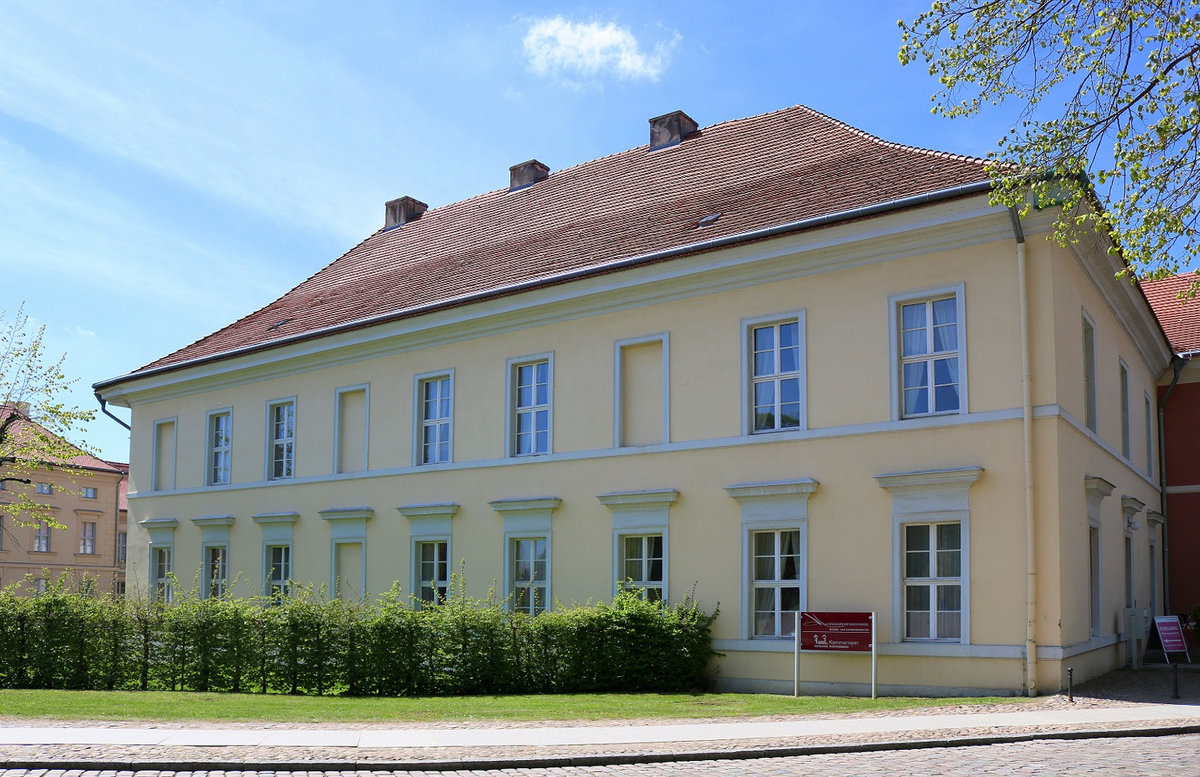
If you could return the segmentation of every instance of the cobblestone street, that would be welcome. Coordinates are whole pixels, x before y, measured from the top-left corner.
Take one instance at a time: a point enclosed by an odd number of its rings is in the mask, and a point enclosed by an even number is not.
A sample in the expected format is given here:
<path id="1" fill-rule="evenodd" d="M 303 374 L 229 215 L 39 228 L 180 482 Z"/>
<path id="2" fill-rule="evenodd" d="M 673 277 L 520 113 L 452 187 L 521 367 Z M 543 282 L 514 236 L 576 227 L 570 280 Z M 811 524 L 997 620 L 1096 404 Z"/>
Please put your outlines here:
<path id="1" fill-rule="evenodd" d="M 406 777 L 437 777 L 441 775 L 520 775 L 524 777 L 585 777 L 598 774 L 614 777 L 741 777 L 843 776 L 868 777 L 920 777 L 1002 775 L 1008 777 L 1098 775 L 1109 777 L 1200 777 L 1200 734 L 1152 737 L 1042 741 L 967 747 L 938 747 L 925 749 L 746 760 L 681 762 L 650 764 L 438 772 L 416 771 L 344 771 L 322 772 L 284 771 L 120 771 L 10 770 L 0 772 L 0 777 L 268 777 L 360 777 L 366 775 Z"/>

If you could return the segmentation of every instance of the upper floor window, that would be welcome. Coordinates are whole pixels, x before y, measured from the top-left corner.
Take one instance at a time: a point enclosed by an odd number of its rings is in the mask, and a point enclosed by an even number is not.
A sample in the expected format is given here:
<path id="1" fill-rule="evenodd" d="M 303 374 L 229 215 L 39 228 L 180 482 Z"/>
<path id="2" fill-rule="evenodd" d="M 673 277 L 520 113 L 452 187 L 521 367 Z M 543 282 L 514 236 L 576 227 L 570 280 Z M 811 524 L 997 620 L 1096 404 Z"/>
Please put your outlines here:
<path id="1" fill-rule="evenodd" d="M 118 533 L 117 552 L 117 566 L 125 566 L 127 557 L 127 533 L 123 531 Z"/>
<path id="2" fill-rule="evenodd" d="M 1119 365 L 1119 381 L 1121 434 L 1121 455 L 1127 459 L 1131 459 L 1131 415 L 1129 381 L 1129 371 L 1122 361 Z"/>
<path id="3" fill-rule="evenodd" d="M 800 323 L 797 319 L 751 327 L 752 364 L 750 380 L 753 421 L 752 431 L 759 432 L 802 427 Z"/>
<path id="4" fill-rule="evenodd" d="M 1085 313 L 1082 323 L 1082 330 L 1084 374 L 1085 423 L 1088 428 L 1094 432 L 1098 429 L 1097 418 L 1096 352 L 1095 327 Z"/>
<path id="5" fill-rule="evenodd" d="M 84 521 L 80 523 L 81 529 L 79 551 L 80 554 L 96 554 L 96 523 Z"/>
<path id="6" fill-rule="evenodd" d="M 510 395 L 511 399 L 510 436 L 510 455 L 523 456 L 547 454 L 551 449 L 551 431 L 552 381 L 550 357 L 510 363 Z"/>
<path id="7" fill-rule="evenodd" d="M 451 461 L 452 420 L 452 375 L 446 374 L 418 380 L 419 424 L 419 463 L 424 464 L 445 463 Z"/>
<path id="8" fill-rule="evenodd" d="M 35 528 L 34 535 L 34 546 L 33 550 L 36 552 L 51 552 L 51 529 L 48 523 L 44 520 L 39 522 Z"/>
<path id="9" fill-rule="evenodd" d="M 221 485 L 230 483 L 231 457 L 232 414 L 229 410 L 211 412 L 208 418 L 207 485 Z"/>
<path id="10" fill-rule="evenodd" d="M 81 494 L 82 498 L 89 499 L 97 499 L 97 487 L 92 487 L 86 486 L 81 488 Z"/>
<path id="11" fill-rule="evenodd" d="M 51 483 L 43 482 L 38 482 L 36 485 L 36 493 L 42 495 L 49 495 L 53 494 L 53 487 Z"/>
<path id="12" fill-rule="evenodd" d="M 285 479 L 294 477 L 295 430 L 296 403 L 293 399 L 270 404 L 268 408 L 268 425 L 269 433 L 268 456 L 268 480 Z"/>
<path id="13" fill-rule="evenodd" d="M 961 294 L 950 295 L 900 300 L 897 304 L 896 316 L 898 321 L 899 379 L 900 417 L 907 418 L 963 411 L 963 338 L 961 330 Z"/>

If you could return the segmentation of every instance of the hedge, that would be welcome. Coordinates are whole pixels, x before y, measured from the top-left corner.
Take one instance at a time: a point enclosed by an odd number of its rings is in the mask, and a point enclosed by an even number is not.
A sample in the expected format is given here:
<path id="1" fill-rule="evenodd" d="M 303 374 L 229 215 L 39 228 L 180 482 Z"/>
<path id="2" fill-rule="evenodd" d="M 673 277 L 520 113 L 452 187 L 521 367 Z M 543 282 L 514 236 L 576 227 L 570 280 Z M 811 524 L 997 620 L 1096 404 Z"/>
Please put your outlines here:
<path id="1" fill-rule="evenodd" d="M 718 613 L 703 613 L 691 597 L 673 606 L 646 601 L 635 591 L 623 591 L 612 602 L 562 607 L 533 617 L 508 611 L 493 594 L 482 600 L 465 596 L 460 579 L 445 603 L 422 607 L 395 588 L 371 605 L 328 598 L 323 590 L 295 587 L 293 595 L 280 601 L 266 598 L 200 598 L 194 590 L 166 603 L 71 592 L 65 578 L 33 597 L 21 583 L 0 589 L 0 688 L 197 691 L 400 696 L 534 693 L 685 691 L 706 688 L 711 649 L 711 627 Z"/>

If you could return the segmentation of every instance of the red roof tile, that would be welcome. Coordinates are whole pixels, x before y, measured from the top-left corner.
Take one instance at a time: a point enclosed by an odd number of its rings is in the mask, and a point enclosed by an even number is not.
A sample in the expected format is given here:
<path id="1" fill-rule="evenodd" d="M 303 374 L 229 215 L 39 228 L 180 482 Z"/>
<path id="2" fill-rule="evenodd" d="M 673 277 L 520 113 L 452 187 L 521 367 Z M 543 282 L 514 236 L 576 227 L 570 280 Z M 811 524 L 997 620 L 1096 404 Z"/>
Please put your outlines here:
<path id="1" fill-rule="evenodd" d="M 1200 282 L 1200 273 L 1184 273 L 1156 281 L 1142 282 L 1142 288 L 1172 347 L 1177 353 L 1200 352 L 1200 296 L 1183 302 L 1178 298 L 1193 282 Z"/>
<path id="2" fill-rule="evenodd" d="M 671 147 L 650 152 L 647 145 L 551 173 L 548 178 L 520 191 L 498 190 L 425 212 L 423 216 L 396 229 L 380 230 L 271 304 L 212 334 L 146 366 L 138 372 L 214 357 L 237 349 L 261 347 L 318 330 L 382 316 L 401 316 L 470 295 L 498 292 L 514 284 L 535 282 L 576 270 L 598 270 L 615 261 L 952 188 L 987 180 L 984 160 L 889 143 L 800 105 L 704 128 Z M 721 213 L 714 225 L 697 228 L 699 219 Z"/>
<path id="3" fill-rule="evenodd" d="M 6 434 L 6 438 L 18 441 L 26 436 L 40 434 L 60 439 L 36 421 L 30 419 L 27 408 L 18 410 L 10 404 L 0 402 L 0 425 L 12 415 L 16 414 L 18 419 L 9 428 Z M 115 472 L 119 471 L 116 467 L 85 452 L 80 451 L 75 455 L 69 458 L 66 463 L 75 467 L 107 472 Z M 53 464 L 64 463 L 60 461 L 50 461 L 44 463 Z"/>

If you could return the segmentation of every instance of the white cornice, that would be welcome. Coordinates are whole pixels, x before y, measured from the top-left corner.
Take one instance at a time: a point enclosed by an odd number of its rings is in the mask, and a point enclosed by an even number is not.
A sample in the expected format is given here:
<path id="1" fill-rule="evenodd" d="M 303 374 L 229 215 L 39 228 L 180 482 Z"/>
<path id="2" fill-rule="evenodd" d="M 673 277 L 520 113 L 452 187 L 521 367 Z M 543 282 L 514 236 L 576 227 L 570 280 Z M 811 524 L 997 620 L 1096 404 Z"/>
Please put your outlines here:
<path id="1" fill-rule="evenodd" d="M 780 481 L 772 481 L 756 483 L 742 483 L 726 486 L 724 489 L 730 497 L 740 501 L 794 496 L 806 499 L 815 492 L 819 484 L 814 478 L 801 478 L 796 480 Z"/>
<path id="2" fill-rule="evenodd" d="M 231 526 L 235 521 L 234 516 L 230 515 L 213 515 L 211 516 L 199 516 L 191 519 L 192 523 L 198 526 Z"/>
<path id="3" fill-rule="evenodd" d="M 647 490 L 609 493 L 597 495 L 597 499 L 606 506 L 631 507 L 659 507 L 663 505 L 674 503 L 679 498 L 679 492 L 674 489 L 657 489 L 655 490 Z"/>
<path id="4" fill-rule="evenodd" d="M 908 489 L 940 488 L 959 485 L 968 487 L 978 480 L 983 471 L 982 467 L 972 466 L 939 470 L 893 473 L 874 476 L 878 485 L 891 492 Z"/>
<path id="5" fill-rule="evenodd" d="M 421 315 L 146 377 L 134 376 L 104 389 L 100 396 L 116 405 L 156 401 L 400 353 L 566 320 L 930 253 L 1012 239 L 1008 212 L 989 205 L 985 194 L 930 206 L 792 234 L 622 270 Z M 1044 228 L 1039 220 L 1025 222 L 1027 233 Z"/>
<path id="6" fill-rule="evenodd" d="M 318 511 L 323 519 L 330 522 L 343 521 L 368 520 L 374 516 L 374 509 L 366 506 L 356 506 L 354 507 L 347 507 L 331 508 Z"/>
<path id="7" fill-rule="evenodd" d="M 454 517 L 459 511 L 459 503 L 426 503 L 400 506 L 396 507 L 397 511 L 410 520 L 422 518 L 442 518 L 449 519 Z"/>
<path id="8" fill-rule="evenodd" d="M 550 513 L 561 505 L 561 497 L 549 497 L 500 499 L 489 501 L 489 507 L 507 517 L 511 515 L 543 513 Z"/>

